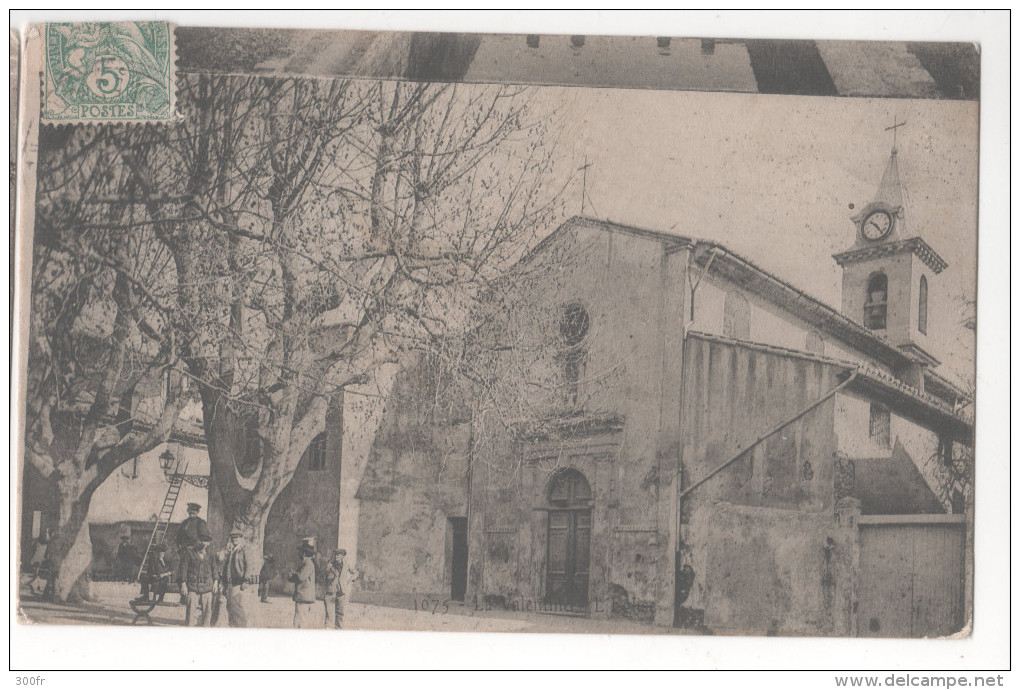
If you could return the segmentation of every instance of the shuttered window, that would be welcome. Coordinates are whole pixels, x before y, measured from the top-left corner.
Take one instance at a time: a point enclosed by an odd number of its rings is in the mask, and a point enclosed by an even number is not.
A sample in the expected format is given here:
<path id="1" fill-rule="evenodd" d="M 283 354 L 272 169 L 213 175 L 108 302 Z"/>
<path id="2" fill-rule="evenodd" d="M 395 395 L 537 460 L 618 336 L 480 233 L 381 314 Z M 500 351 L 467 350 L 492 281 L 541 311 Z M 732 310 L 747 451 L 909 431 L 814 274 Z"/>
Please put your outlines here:
<path id="1" fill-rule="evenodd" d="M 891 418 L 890 411 L 885 406 L 878 403 L 871 403 L 870 410 L 870 415 L 869 436 L 874 443 L 883 448 L 887 448 L 891 446 L 890 430 L 891 422 Z"/>

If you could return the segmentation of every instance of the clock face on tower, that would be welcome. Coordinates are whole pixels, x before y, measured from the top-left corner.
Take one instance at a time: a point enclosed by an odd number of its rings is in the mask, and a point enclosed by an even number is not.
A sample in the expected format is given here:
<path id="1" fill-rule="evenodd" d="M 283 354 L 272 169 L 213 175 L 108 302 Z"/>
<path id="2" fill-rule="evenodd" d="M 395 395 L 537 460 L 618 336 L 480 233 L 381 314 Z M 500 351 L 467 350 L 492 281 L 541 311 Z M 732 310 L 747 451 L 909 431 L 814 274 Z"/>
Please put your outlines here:
<path id="1" fill-rule="evenodd" d="M 893 218 L 887 211 L 877 210 L 869 214 L 864 220 L 862 226 L 862 235 L 866 241 L 877 241 L 882 239 L 889 234 L 893 226 Z"/>

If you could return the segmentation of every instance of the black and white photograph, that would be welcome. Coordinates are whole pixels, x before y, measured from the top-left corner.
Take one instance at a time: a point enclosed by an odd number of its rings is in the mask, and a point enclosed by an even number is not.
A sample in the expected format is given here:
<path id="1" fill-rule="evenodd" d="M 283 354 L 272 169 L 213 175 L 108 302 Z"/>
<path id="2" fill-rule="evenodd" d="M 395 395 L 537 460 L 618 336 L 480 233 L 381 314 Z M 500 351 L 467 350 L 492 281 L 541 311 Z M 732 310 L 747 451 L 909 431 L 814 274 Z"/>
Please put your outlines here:
<path id="1" fill-rule="evenodd" d="M 17 626 L 80 626 L 84 636 L 127 626 L 137 638 L 180 627 L 311 629 L 277 638 L 295 644 L 363 631 L 701 638 L 792 638 L 967 640 L 982 625 L 974 601 L 1004 595 L 975 587 L 982 464 L 1009 460 L 981 455 L 977 366 L 981 46 L 966 41 L 824 40 L 562 33 L 476 33 L 188 26 L 152 20 L 31 23 L 21 35 L 21 121 L 17 185 L 17 274 L 14 378 L 17 456 L 12 456 L 12 607 Z"/>

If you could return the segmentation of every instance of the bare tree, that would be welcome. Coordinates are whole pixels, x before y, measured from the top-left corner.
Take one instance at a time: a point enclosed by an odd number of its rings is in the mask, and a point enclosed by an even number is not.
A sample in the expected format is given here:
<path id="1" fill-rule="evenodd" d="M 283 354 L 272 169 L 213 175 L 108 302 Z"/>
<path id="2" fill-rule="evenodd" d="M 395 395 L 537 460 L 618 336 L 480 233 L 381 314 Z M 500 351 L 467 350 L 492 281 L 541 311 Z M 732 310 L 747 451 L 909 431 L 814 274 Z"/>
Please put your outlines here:
<path id="1" fill-rule="evenodd" d="M 30 461 L 62 487 L 61 528 L 52 553 L 62 563 L 74 546 L 74 563 L 55 580 L 62 599 L 90 560 L 85 518 L 92 493 L 118 465 L 166 440 L 185 400 L 183 377 L 200 396 L 211 467 L 210 510 L 215 531 L 244 524 L 259 555 L 270 509 L 295 472 L 303 453 L 325 427 L 327 410 L 341 408 L 344 388 L 371 378 L 382 364 L 407 362 L 412 352 L 445 348 L 469 332 L 480 303 L 557 218 L 561 185 L 550 182 L 555 134 L 549 113 L 533 106 L 533 90 L 515 87 L 185 75 L 177 103 L 186 116 L 172 127 L 70 129 L 46 153 L 40 179 L 28 441 Z M 130 413 L 140 381 L 157 401 L 143 425 Z M 86 353 L 78 341 L 100 344 Z"/>
<path id="2" fill-rule="evenodd" d="M 552 134 L 546 114 L 533 111 L 529 89 L 335 80 L 266 80 L 203 76 L 190 78 L 181 100 L 190 111 L 181 127 L 146 146 L 130 145 L 131 168 L 149 199 L 173 198 L 147 206 L 158 233 L 175 258 L 182 322 L 192 329 L 185 353 L 189 374 L 199 384 L 212 469 L 211 504 L 224 521 L 213 526 L 220 531 L 232 523 L 248 526 L 254 552 L 259 554 L 270 510 L 347 386 L 369 379 L 381 364 L 404 362 L 410 352 L 431 347 L 443 336 L 463 330 L 477 300 L 555 220 L 560 188 L 550 184 Z"/>
<path id="3" fill-rule="evenodd" d="M 58 601 L 87 596 L 87 580 L 83 577 L 91 561 L 91 547 L 86 520 L 92 494 L 118 467 L 166 441 L 185 401 L 179 350 L 171 304 L 169 254 L 155 241 L 142 211 L 125 200 L 126 171 L 116 164 L 118 156 L 112 130 L 105 128 L 69 130 L 45 130 L 40 142 L 40 173 L 31 288 L 32 297 L 25 452 L 27 464 L 41 476 L 43 486 L 56 497 L 57 515 L 47 555 L 54 571 L 47 588 Z"/>

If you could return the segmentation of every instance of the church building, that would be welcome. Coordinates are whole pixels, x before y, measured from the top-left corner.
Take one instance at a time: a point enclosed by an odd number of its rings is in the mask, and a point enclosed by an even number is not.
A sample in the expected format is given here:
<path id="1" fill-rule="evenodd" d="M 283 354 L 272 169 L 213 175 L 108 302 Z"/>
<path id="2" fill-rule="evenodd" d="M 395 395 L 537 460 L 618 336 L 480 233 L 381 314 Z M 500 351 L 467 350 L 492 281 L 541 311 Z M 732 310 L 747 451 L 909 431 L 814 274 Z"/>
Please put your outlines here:
<path id="1" fill-rule="evenodd" d="M 541 242 L 524 261 L 553 267 L 522 285 L 514 305 L 492 322 L 509 340 L 492 380 L 513 383 L 514 415 L 487 400 L 458 400 L 424 409 L 414 403 L 424 389 L 435 399 L 452 394 L 427 361 L 397 377 L 367 457 L 341 474 L 360 575 L 355 601 L 438 599 L 445 604 L 636 620 L 721 633 L 856 636 L 935 636 L 956 633 L 967 624 L 971 587 L 969 483 L 952 477 L 953 460 L 971 452 L 973 430 L 968 393 L 941 373 L 932 343 L 933 287 L 948 264 L 925 240 L 905 208 L 894 147 L 875 197 L 850 219 L 846 250 L 832 257 L 842 270 L 842 305 L 838 311 L 717 242 L 574 216 Z"/>

